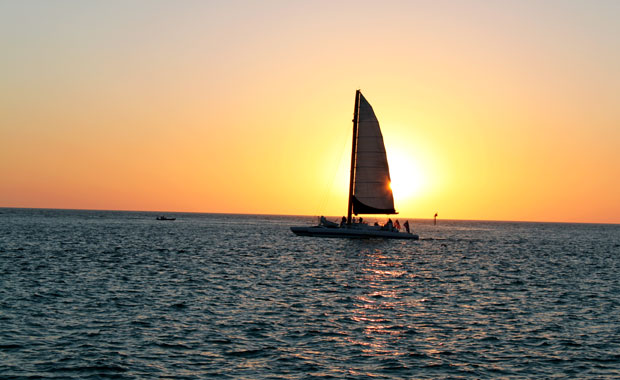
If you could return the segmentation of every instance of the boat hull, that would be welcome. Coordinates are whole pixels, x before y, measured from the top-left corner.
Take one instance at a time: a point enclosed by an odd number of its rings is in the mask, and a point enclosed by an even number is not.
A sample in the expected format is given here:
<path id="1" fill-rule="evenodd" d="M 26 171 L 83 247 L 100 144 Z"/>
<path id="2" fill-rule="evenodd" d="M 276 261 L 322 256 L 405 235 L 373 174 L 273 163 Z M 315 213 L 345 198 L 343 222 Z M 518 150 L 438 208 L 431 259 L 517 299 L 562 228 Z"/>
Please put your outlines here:
<path id="1" fill-rule="evenodd" d="M 404 232 L 390 231 L 377 229 L 349 228 L 344 227 L 340 228 L 330 228 L 318 226 L 312 227 L 290 227 L 291 231 L 299 236 L 325 237 L 330 238 L 372 238 L 395 239 L 400 239 L 419 240 L 419 235 Z"/>

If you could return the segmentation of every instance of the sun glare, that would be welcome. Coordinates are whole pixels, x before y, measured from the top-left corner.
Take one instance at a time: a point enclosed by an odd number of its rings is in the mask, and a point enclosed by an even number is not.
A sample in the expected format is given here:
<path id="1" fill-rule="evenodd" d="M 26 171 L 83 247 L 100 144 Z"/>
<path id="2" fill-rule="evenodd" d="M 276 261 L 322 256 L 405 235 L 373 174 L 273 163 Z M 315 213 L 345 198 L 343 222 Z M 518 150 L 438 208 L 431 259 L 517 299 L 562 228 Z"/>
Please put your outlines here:
<path id="1" fill-rule="evenodd" d="M 401 201 L 420 194 L 425 184 L 424 178 L 424 174 L 418 164 L 410 155 L 398 150 L 391 149 L 388 153 L 388 157 L 391 181 L 390 186 L 397 201 Z"/>

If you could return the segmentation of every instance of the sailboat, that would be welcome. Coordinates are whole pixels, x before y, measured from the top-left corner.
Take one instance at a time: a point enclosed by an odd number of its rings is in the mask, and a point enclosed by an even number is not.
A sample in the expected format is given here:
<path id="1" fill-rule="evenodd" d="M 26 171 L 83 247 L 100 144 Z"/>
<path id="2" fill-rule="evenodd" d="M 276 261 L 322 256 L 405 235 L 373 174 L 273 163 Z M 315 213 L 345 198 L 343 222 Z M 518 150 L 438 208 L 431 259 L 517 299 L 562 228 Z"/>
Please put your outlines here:
<path id="1" fill-rule="evenodd" d="M 408 232 L 402 232 L 392 224 L 391 220 L 383 226 L 377 225 L 369 225 L 359 218 L 356 222 L 352 215 L 367 214 L 396 214 L 390 182 L 389 167 L 383 139 L 379 124 L 372 107 L 358 89 L 355 96 L 351 163 L 347 217 L 343 217 L 340 224 L 329 221 L 322 216 L 318 225 L 309 227 L 291 227 L 292 232 L 300 236 L 329 237 L 364 238 L 376 238 L 419 239 L 418 235 Z"/>

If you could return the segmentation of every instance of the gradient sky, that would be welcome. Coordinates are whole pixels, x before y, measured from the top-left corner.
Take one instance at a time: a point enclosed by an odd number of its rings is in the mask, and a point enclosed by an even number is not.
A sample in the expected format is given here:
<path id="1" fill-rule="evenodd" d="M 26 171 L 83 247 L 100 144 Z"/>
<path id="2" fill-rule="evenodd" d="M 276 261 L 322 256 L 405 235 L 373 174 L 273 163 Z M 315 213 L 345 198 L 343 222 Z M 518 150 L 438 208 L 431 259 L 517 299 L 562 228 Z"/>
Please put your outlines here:
<path id="1" fill-rule="evenodd" d="M 0 1 L 0 207 L 30 207 L 326 215 L 343 215 L 346 211 L 351 124 L 355 89 L 360 88 L 373 107 L 381 124 L 390 162 L 397 209 L 403 217 L 430 218 L 437 211 L 441 218 L 620 223 L 620 1 L 217 1 Z"/>

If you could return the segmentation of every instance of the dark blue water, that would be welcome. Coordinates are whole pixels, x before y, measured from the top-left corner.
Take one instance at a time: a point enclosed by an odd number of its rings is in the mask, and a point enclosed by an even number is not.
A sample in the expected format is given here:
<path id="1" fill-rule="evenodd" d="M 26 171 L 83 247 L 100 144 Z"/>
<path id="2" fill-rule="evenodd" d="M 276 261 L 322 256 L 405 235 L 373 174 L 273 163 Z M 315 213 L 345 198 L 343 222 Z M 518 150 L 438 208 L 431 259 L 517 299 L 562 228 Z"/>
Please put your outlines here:
<path id="1" fill-rule="evenodd" d="M 593 225 L 474 222 L 411 223 L 422 241 L 343 240 L 295 237 L 288 229 L 289 225 L 311 223 L 310 219 L 288 217 L 178 214 L 175 222 L 156 221 L 153 213 L 0 209 L 0 378 L 166 378 L 295 379 L 620 378 L 620 225 Z"/>

